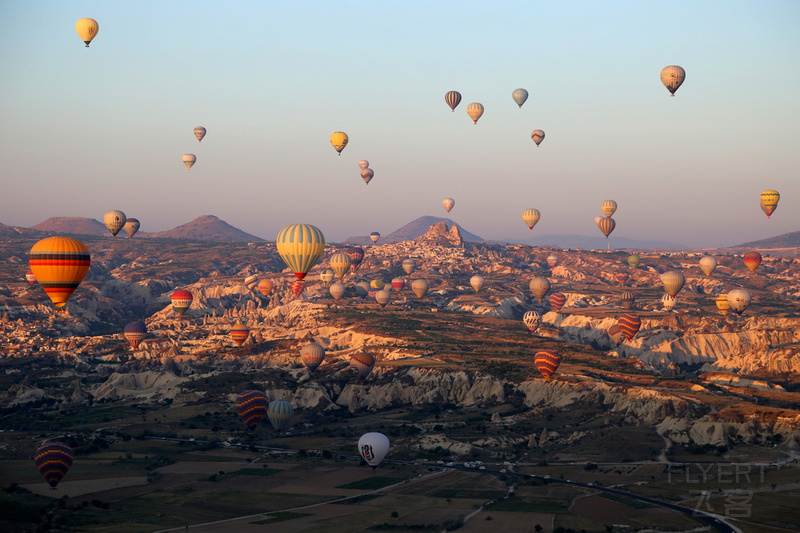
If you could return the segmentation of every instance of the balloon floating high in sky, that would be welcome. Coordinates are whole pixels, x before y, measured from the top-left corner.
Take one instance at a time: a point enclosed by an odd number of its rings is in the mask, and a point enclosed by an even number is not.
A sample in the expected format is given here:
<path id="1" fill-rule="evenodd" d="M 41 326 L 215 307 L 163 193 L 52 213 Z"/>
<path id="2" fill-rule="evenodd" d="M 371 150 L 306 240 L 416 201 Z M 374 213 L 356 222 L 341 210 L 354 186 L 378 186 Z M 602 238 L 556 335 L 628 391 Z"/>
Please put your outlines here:
<path id="1" fill-rule="evenodd" d="M 475 125 L 478 121 L 484 113 L 484 107 L 481 103 L 473 102 L 468 105 L 467 112 L 471 119 L 472 119 Z"/>
<path id="2" fill-rule="evenodd" d="M 512 98 L 519 108 L 523 107 L 522 106 L 528 98 L 529 94 L 528 91 L 522 88 L 518 88 L 512 92 Z"/>
<path id="3" fill-rule="evenodd" d="M 445 94 L 445 100 L 447 104 L 451 109 L 454 112 L 455 109 L 459 104 L 461 100 L 461 94 L 457 91 L 450 91 Z"/>
<path id="4" fill-rule="evenodd" d="M 332 145 L 339 155 L 347 145 L 349 141 L 349 137 L 346 133 L 339 131 L 333 133 L 330 137 L 330 141 Z"/>
<path id="5" fill-rule="evenodd" d="M 685 71 L 682 67 L 675 65 L 670 65 L 662 69 L 660 76 L 662 82 L 671 94 L 673 98 L 675 93 L 685 80 Z"/>
<path id="6" fill-rule="evenodd" d="M 90 43 L 98 33 L 99 29 L 99 25 L 96 20 L 89 18 L 81 18 L 76 22 L 75 29 L 81 40 L 84 41 L 86 47 L 89 47 Z"/>

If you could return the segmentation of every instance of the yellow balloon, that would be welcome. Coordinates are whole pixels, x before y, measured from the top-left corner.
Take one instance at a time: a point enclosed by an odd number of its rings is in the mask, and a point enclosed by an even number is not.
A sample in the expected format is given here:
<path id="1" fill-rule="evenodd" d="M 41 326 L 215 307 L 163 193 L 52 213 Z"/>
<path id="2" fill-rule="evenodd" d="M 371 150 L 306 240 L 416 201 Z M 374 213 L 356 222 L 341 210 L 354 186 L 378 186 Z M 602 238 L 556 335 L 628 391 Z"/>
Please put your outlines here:
<path id="1" fill-rule="evenodd" d="M 764 190 L 760 196 L 762 209 L 769 218 L 777 207 L 778 202 L 780 199 L 780 195 L 778 191 L 774 190 Z"/>
<path id="2" fill-rule="evenodd" d="M 608 217 L 610 217 L 614 214 L 617 209 L 617 203 L 613 200 L 605 200 L 601 205 L 601 209 L 604 214 Z"/>
<path id="3" fill-rule="evenodd" d="M 76 22 L 75 29 L 81 40 L 85 41 L 85 46 L 88 47 L 90 43 L 99 31 L 99 26 L 96 20 L 89 18 L 81 18 Z"/>
<path id="4" fill-rule="evenodd" d="M 473 102 L 468 105 L 467 112 L 470 117 L 474 121 L 475 125 L 484 112 L 484 107 L 481 103 Z"/>
<path id="5" fill-rule="evenodd" d="M 339 131 L 333 133 L 330 137 L 330 141 L 333 146 L 340 156 L 342 151 L 348 143 L 349 139 L 348 135 L 346 133 Z"/>

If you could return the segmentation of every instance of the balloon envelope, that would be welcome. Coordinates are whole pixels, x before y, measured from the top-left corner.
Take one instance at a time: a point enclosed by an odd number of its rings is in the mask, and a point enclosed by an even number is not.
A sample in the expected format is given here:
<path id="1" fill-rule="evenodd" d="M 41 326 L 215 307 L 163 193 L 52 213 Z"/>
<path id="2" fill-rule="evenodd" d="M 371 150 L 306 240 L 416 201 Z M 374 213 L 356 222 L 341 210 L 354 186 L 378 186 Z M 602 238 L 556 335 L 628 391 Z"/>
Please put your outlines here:
<path id="1" fill-rule="evenodd" d="M 751 294 L 746 289 L 735 289 L 727 292 L 727 300 L 730 310 L 736 314 L 741 315 L 751 302 Z"/>
<path id="2" fill-rule="evenodd" d="M 193 132 L 195 136 L 198 140 L 200 142 L 202 141 L 207 132 L 206 128 L 201 126 L 197 126 L 199 127 L 195 127 Z"/>
<path id="3" fill-rule="evenodd" d="M 715 303 L 718 309 L 722 315 L 727 315 L 730 308 L 730 304 L 729 303 L 727 294 L 721 294 L 715 299 Z"/>
<path id="4" fill-rule="evenodd" d="M 459 104 L 462 98 L 460 93 L 457 91 L 450 91 L 445 94 L 445 100 L 447 104 L 451 109 L 454 112 L 455 109 Z"/>
<path id="5" fill-rule="evenodd" d="M 25 277 L 26 281 L 28 281 L 30 285 L 34 285 L 36 283 L 36 279 L 35 276 L 32 271 L 29 270 L 26 274 Z"/>
<path id="6" fill-rule="evenodd" d="M 338 302 L 344 294 L 346 290 L 345 285 L 339 282 L 336 282 L 330 285 L 329 291 L 334 300 Z"/>
<path id="7" fill-rule="evenodd" d="M 616 212 L 617 208 L 617 203 L 613 200 L 606 200 L 602 202 L 601 207 L 602 212 L 607 216 L 605 217 L 610 217 Z"/>
<path id="8" fill-rule="evenodd" d="M 274 429 L 279 430 L 285 426 L 293 412 L 293 408 L 290 402 L 283 400 L 275 400 L 269 403 L 268 412 L 268 417 Z"/>
<path id="9" fill-rule="evenodd" d="M 140 227 L 140 221 L 135 218 L 127 218 L 125 223 L 123 229 L 128 235 L 131 238 L 137 233 Z"/>
<path id="10" fill-rule="evenodd" d="M 381 236 L 382 235 L 378 232 L 372 232 L 369 236 L 373 243 L 377 243 Z"/>
<path id="11" fill-rule="evenodd" d="M 766 190 L 761 193 L 760 197 L 760 201 L 761 207 L 764 212 L 767 215 L 768 219 L 777 207 L 778 202 L 780 198 L 780 194 L 775 190 Z"/>
<path id="12" fill-rule="evenodd" d="M 402 278 L 398 277 L 391 279 L 391 286 L 394 291 L 398 293 L 401 292 L 405 285 L 405 280 Z"/>
<path id="13" fill-rule="evenodd" d="M 360 174 L 365 183 L 368 184 L 374 176 L 374 171 L 371 169 L 367 168 L 367 169 L 361 171 Z"/>
<path id="14" fill-rule="evenodd" d="M 265 393 L 261 391 L 251 390 L 247 390 L 239 394 L 236 400 L 235 407 L 238 414 L 241 419 L 251 431 L 255 430 L 258 425 L 268 412 L 269 401 Z"/>
<path id="15" fill-rule="evenodd" d="M 545 295 L 549 292 L 550 288 L 550 283 L 548 279 L 543 277 L 535 277 L 530 281 L 529 286 L 531 292 L 541 303 Z"/>
<path id="16" fill-rule="evenodd" d="M 375 292 L 375 300 L 381 307 L 385 307 L 389 302 L 391 297 L 391 293 L 385 289 L 381 289 Z"/>
<path id="17" fill-rule="evenodd" d="M 349 141 L 349 137 L 346 133 L 339 131 L 333 133 L 330 137 L 330 141 L 332 145 L 340 156 L 343 149 L 345 148 Z"/>
<path id="18" fill-rule="evenodd" d="M 260 293 L 264 296 L 268 296 L 272 290 L 274 285 L 272 281 L 268 279 L 264 279 L 259 281 L 258 285 L 258 289 Z"/>
<path id="19" fill-rule="evenodd" d="M 549 302 L 552 308 L 555 312 L 559 312 L 565 304 L 567 299 L 563 293 L 558 292 L 551 294 L 549 298 Z"/>
<path id="20" fill-rule="evenodd" d="M 635 301 L 635 296 L 633 292 L 629 291 L 624 291 L 620 296 L 620 305 L 625 309 L 630 309 Z"/>
<path id="21" fill-rule="evenodd" d="M 240 346 L 246 341 L 250 334 L 250 329 L 246 326 L 237 321 L 230 331 L 230 335 L 232 339 L 237 346 Z"/>
<path id="22" fill-rule="evenodd" d="M 89 18 L 80 18 L 75 25 L 75 29 L 81 40 L 84 41 L 86 47 L 89 47 L 90 42 L 92 41 L 99 31 L 99 25 L 96 20 Z"/>
<path id="23" fill-rule="evenodd" d="M 171 295 L 171 302 L 174 309 L 179 315 L 183 315 L 191 305 L 193 298 L 192 293 L 186 290 L 179 289 L 174 291 Z"/>
<path id="24" fill-rule="evenodd" d="M 320 278 L 323 283 L 326 287 L 329 287 L 336 276 L 334 270 L 329 268 L 330 269 L 324 269 L 320 274 Z"/>
<path id="25" fill-rule="evenodd" d="M 532 139 L 538 147 L 544 139 L 545 137 L 545 133 L 543 130 L 537 129 L 532 131 L 531 136 Z"/>
<path id="26" fill-rule="evenodd" d="M 409 258 L 410 259 L 405 259 L 402 263 L 402 267 L 406 274 L 411 274 L 414 270 L 416 266 L 416 262 L 414 260 Z"/>
<path id="27" fill-rule="evenodd" d="M 63 478 L 69 470 L 73 463 L 74 457 L 74 452 L 69 446 L 63 443 L 55 442 L 42 445 L 37 449 L 34 455 L 34 461 L 37 468 L 53 490 Z"/>
<path id="28" fill-rule="evenodd" d="M 639 331 L 641 323 L 641 319 L 637 315 L 631 314 L 624 314 L 619 319 L 618 324 L 623 335 L 627 340 L 631 340 Z"/>
<path id="29" fill-rule="evenodd" d="M 105 213 L 103 219 L 104 224 L 114 237 L 121 231 L 125 224 L 127 219 L 126 215 L 122 211 L 116 210 L 112 210 Z"/>
<path id="30" fill-rule="evenodd" d="M 351 366 L 355 368 L 358 372 L 359 381 L 364 381 L 366 377 L 370 374 L 374 367 L 375 363 L 375 359 L 371 354 L 364 352 L 354 354 L 351 360 Z"/>
<path id="31" fill-rule="evenodd" d="M 481 103 L 473 102 L 468 105 L 467 112 L 468 114 L 475 124 L 477 124 L 477 122 L 481 117 L 484 112 L 484 107 Z"/>
<path id="32" fill-rule="evenodd" d="M 329 262 L 331 268 L 337 277 L 341 279 L 349 270 L 351 266 L 351 261 L 349 256 L 343 252 L 337 252 L 330 257 Z"/>
<path id="33" fill-rule="evenodd" d="M 762 262 L 762 258 L 761 254 L 757 252 L 752 251 L 744 254 L 742 258 L 745 265 L 751 272 L 754 272 Z"/>
<path id="34" fill-rule="evenodd" d="M 683 287 L 685 283 L 685 277 L 680 272 L 674 271 L 667 271 L 660 276 L 660 278 L 666 293 L 670 296 L 674 298 Z"/>
<path id="35" fill-rule="evenodd" d="M 246 289 L 251 290 L 252 290 L 257 286 L 259 281 L 257 276 L 255 275 L 251 275 L 244 278 L 244 285 Z"/>
<path id="36" fill-rule="evenodd" d="M 549 255 L 546 259 L 546 261 L 548 265 L 551 269 L 558 265 L 559 260 L 557 256 L 553 255 Z"/>
<path id="37" fill-rule="evenodd" d="M 630 267 L 634 269 L 636 269 L 639 265 L 641 261 L 640 256 L 635 254 L 628 256 L 627 262 Z"/>
<path id="38" fill-rule="evenodd" d="M 442 202 L 443 205 L 447 212 L 449 213 L 454 206 L 455 203 L 453 198 L 445 198 Z"/>
<path id="39" fill-rule="evenodd" d="M 603 233 L 606 238 L 612 233 L 615 228 L 616 224 L 613 218 L 607 217 L 601 217 L 595 221 L 601 232 Z"/>
<path id="40" fill-rule="evenodd" d="M 276 237 L 276 246 L 278 253 L 299 280 L 303 279 L 307 273 L 315 264 L 324 251 L 325 245 L 325 238 L 321 231 L 316 226 L 305 224 L 296 224 L 284 227 Z"/>
<path id="41" fill-rule="evenodd" d="M 363 249 L 357 246 L 351 246 L 344 249 L 344 251 L 350 257 L 352 270 L 355 274 L 364 257 L 365 253 Z"/>
<path id="42" fill-rule="evenodd" d="M 124 327 L 123 334 L 130 344 L 133 350 L 137 349 L 140 343 L 146 335 L 147 331 L 146 325 L 142 322 L 131 322 Z"/>
<path id="43" fill-rule="evenodd" d="M 471 287 L 473 288 L 475 292 L 479 292 L 482 287 L 483 286 L 485 281 L 483 277 L 479 275 L 475 275 L 471 277 L 470 282 Z"/>
<path id="44" fill-rule="evenodd" d="M 534 364 L 545 379 L 546 380 L 550 379 L 560 365 L 561 359 L 560 355 L 555 350 L 542 350 L 535 353 Z"/>
<path id="45" fill-rule="evenodd" d="M 541 321 L 541 316 L 537 311 L 530 310 L 525 313 L 522 318 L 523 323 L 529 328 L 530 333 L 534 333 L 538 328 Z"/>
<path id="46" fill-rule="evenodd" d="M 662 69 L 660 76 L 662 82 L 674 98 L 674 93 L 675 93 L 685 80 L 685 71 L 682 67 L 675 65 L 670 65 Z"/>
<path id="47" fill-rule="evenodd" d="M 367 169 L 369 166 L 369 162 L 366 160 L 360 160 L 358 164 L 359 167 L 362 171 Z"/>
<path id="48" fill-rule="evenodd" d="M 709 276 L 713 273 L 717 266 L 717 260 L 712 256 L 707 255 L 702 257 L 699 261 L 699 266 L 706 276 Z"/>
<path id="49" fill-rule="evenodd" d="M 520 109 L 527 99 L 528 99 L 529 95 L 528 91 L 522 88 L 518 88 L 512 92 L 512 98 L 517 105 L 518 105 Z"/>
<path id="50" fill-rule="evenodd" d="M 313 373 L 322 363 L 325 357 L 325 350 L 319 343 L 311 343 L 301 347 L 300 354 L 301 360 L 306 367 Z"/>
<path id="51" fill-rule="evenodd" d="M 607 332 L 609 336 L 614 344 L 619 345 L 623 338 L 623 334 L 619 325 L 615 324 L 608 328 Z"/>
<path id="52" fill-rule="evenodd" d="M 82 242 L 68 237 L 50 237 L 38 241 L 31 249 L 29 253 L 29 267 L 35 278 L 45 291 L 55 307 L 60 308 L 65 306 L 67 301 L 84 278 L 89 269 L 91 261 L 89 250 Z"/>
<path id="53" fill-rule="evenodd" d="M 182 160 L 185 165 L 186 165 L 187 169 L 191 169 L 193 165 L 196 161 L 196 156 L 193 154 L 189 153 L 182 155 Z"/>
<path id="54" fill-rule="evenodd" d="M 523 211 L 522 218 L 526 225 L 531 229 L 535 226 L 540 219 L 540 213 L 538 209 L 528 208 Z"/>
<path id="55" fill-rule="evenodd" d="M 427 281 L 421 279 L 417 279 L 412 282 L 411 287 L 412 290 L 418 298 L 423 298 L 427 293 L 429 289 L 429 285 Z"/>
<path id="56" fill-rule="evenodd" d="M 663 308 L 668 311 L 671 311 L 675 306 L 677 301 L 677 297 L 672 297 L 667 294 L 664 294 L 661 299 Z"/>
<path id="57" fill-rule="evenodd" d="M 388 438 L 384 434 L 376 432 L 370 432 L 361 436 L 358 442 L 359 453 L 366 463 L 373 468 L 377 467 L 386 456 L 390 447 L 390 443 Z"/>

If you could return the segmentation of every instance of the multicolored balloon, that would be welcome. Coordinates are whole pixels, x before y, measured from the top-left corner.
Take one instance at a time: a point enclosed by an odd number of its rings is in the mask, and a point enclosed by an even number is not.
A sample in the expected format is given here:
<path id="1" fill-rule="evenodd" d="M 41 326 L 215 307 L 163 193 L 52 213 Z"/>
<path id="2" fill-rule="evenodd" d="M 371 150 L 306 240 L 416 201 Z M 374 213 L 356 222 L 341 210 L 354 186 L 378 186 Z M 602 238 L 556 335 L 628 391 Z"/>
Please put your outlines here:
<path id="1" fill-rule="evenodd" d="M 608 328 L 607 332 L 609 336 L 614 344 L 618 345 L 622 342 L 623 338 L 623 334 L 619 324 L 615 324 Z"/>
<path id="2" fill-rule="evenodd" d="M 529 310 L 523 315 L 522 319 L 523 323 L 527 326 L 531 334 L 535 333 L 539 326 L 541 322 L 541 315 L 537 311 Z"/>
<path id="3" fill-rule="evenodd" d="M 274 284 L 271 280 L 267 279 L 261 279 L 258 284 L 258 289 L 260 293 L 264 296 L 268 296 L 272 290 L 274 286 Z"/>
<path id="4" fill-rule="evenodd" d="M 370 239 L 373 243 L 377 243 L 381 236 L 382 235 L 378 232 L 376 231 L 371 233 L 370 233 L 369 237 Z"/>
<path id="5" fill-rule="evenodd" d="M 750 304 L 752 297 L 748 290 L 741 289 L 733 289 L 727 293 L 727 300 L 731 311 L 740 316 Z"/>
<path id="6" fill-rule="evenodd" d="M 393 290 L 397 293 L 401 292 L 405 286 L 405 281 L 404 279 L 400 277 L 396 277 L 391 280 L 391 286 Z"/>
<path id="7" fill-rule="evenodd" d="M 549 255 L 546 259 L 546 261 L 548 265 L 551 269 L 558 265 L 559 260 L 558 256 L 553 255 Z"/>
<path id="8" fill-rule="evenodd" d="M 760 203 L 762 211 L 770 218 L 772 214 L 775 210 L 780 199 L 780 195 L 778 191 L 774 190 L 766 190 L 761 193 L 760 198 Z"/>
<path id="9" fill-rule="evenodd" d="M 474 124 L 477 124 L 477 121 L 480 119 L 484 112 L 484 107 L 481 103 L 473 102 L 468 105 L 467 112 L 470 118 L 473 120 Z"/>
<path id="10" fill-rule="evenodd" d="M 522 218 L 526 225 L 532 230 L 535 225 L 537 224 L 540 219 L 540 213 L 538 209 L 528 208 L 523 211 Z"/>
<path id="11" fill-rule="evenodd" d="M 374 172 L 372 169 L 368 168 L 367 169 L 361 170 L 360 175 L 363 180 L 364 180 L 365 184 L 369 184 L 369 183 L 372 179 L 374 176 Z"/>
<path id="12" fill-rule="evenodd" d="M 171 302 L 174 309 L 179 315 L 183 315 L 191 305 L 193 298 L 192 293 L 186 290 L 179 289 L 174 291 L 171 295 Z"/>
<path id="13" fill-rule="evenodd" d="M 540 372 L 546 381 L 549 381 L 560 365 L 561 357 L 557 351 L 551 350 L 541 350 L 536 353 L 534 359 L 534 363 L 539 372 Z"/>
<path id="14" fill-rule="evenodd" d="M 566 302 L 567 298 L 563 293 L 558 292 L 551 294 L 549 298 L 549 302 L 553 311 L 558 312 L 562 309 Z"/>
<path id="15" fill-rule="evenodd" d="M 269 403 L 268 398 L 264 392 L 255 390 L 247 390 L 239 394 L 236 400 L 235 407 L 238 414 L 241 419 L 247 426 L 250 431 L 254 431 L 258 425 L 267 414 Z"/>
<path id="16" fill-rule="evenodd" d="M 126 325 L 123 330 L 123 334 L 124 336 L 131 346 L 133 350 L 137 350 L 141 342 L 144 338 L 147 332 L 146 324 L 142 322 L 131 322 Z"/>
<path id="17" fill-rule="evenodd" d="M 727 294 L 720 294 L 715 300 L 716 306 L 720 312 L 723 316 L 727 314 L 730 309 L 730 305 L 728 301 L 728 297 Z"/>
<path id="18" fill-rule="evenodd" d="M 351 262 L 349 255 L 343 252 L 336 252 L 329 259 L 329 263 L 331 268 L 339 279 L 343 279 L 344 275 L 350 270 Z"/>
<path id="19" fill-rule="evenodd" d="M 626 272 L 617 272 L 615 275 L 616 280 L 622 288 L 622 286 L 624 286 L 629 279 L 630 278 L 630 274 Z"/>
<path id="20" fill-rule="evenodd" d="M 607 217 L 596 217 L 595 221 L 598 227 L 603 234 L 607 238 L 612 233 L 615 228 L 616 224 L 613 218 Z"/>
<path id="21" fill-rule="evenodd" d="M 240 346 L 246 341 L 250 334 L 250 329 L 244 325 L 240 322 L 236 322 L 230 331 L 230 335 L 232 339 L 237 346 Z"/>
<path id="22" fill-rule="evenodd" d="M 25 275 L 26 282 L 27 281 L 28 281 L 30 285 L 34 285 L 37 281 L 35 276 L 32 271 L 29 270 Z"/>
<path id="23" fill-rule="evenodd" d="M 742 257 L 742 259 L 745 265 L 751 272 L 755 272 L 755 271 L 762 262 L 762 257 L 760 253 L 753 251 L 745 253 Z"/>
<path id="24" fill-rule="evenodd" d="M 675 93 L 685 80 L 685 71 L 682 67 L 675 65 L 671 65 L 663 68 L 660 74 L 661 81 L 671 94 L 673 98 Z"/>
<path id="25" fill-rule="evenodd" d="M 635 301 L 635 296 L 633 292 L 629 291 L 624 291 L 620 296 L 620 305 L 625 309 L 630 309 Z"/>
<path id="26" fill-rule="evenodd" d="M 541 143 L 545 137 L 545 133 L 542 129 L 537 129 L 532 131 L 531 136 L 532 139 L 535 143 L 538 148 Z"/>
<path id="27" fill-rule="evenodd" d="M 258 286 L 259 280 L 257 276 L 255 275 L 251 275 L 244 278 L 244 285 L 247 290 L 252 290 Z"/>
<path id="28" fill-rule="evenodd" d="M 35 278 L 45 291 L 57 309 L 63 308 L 70 297 L 79 285 L 90 268 L 91 260 L 88 248 L 80 241 L 67 237 L 50 237 L 38 241 L 31 249 L 29 253 L 29 267 Z"/>
<path id="29" fill-rule="evenodd" d="M 193 132 L 195 136 L 198 139 L 198 143 L 202 141 L 207 132 L 206 128 L 201 126 L 199 126 L 194 128 Z"/>
<path id="30" fill-rule="evenodd" d="M 182 160 L 185 165 L 190 170 L 195 163 L 196 161 L 196 154 L 187 153 L 182 156 Z"/>
<path id="31" fill-rule="evenodd" d="M 272 425 L 275 430 L 281 430 L 287 423 L 293 412 L 293 407 L 290 402 L 283 400 L 275 400 L 270 402 L 267 415 Z"/>
<path id="32" fill-rule="evenodd" d="M 617 203 L 613 200 L 606 200 L 602 202 L 601 207 L 602 212 L 607 216 L 605 217 L 610 217 L 616 212 L 617 208 Z"/>
<path id="33" fill-rule="evenodd" d="M 391 293 L 385 289 L 381 289 L 376 291 L 374 297 L 376 301 L 382 308 L 386 306 L 389 302 L 391 298 Z"/>
<path id="34" fill-rule="evenodd" d="M 451 109 L 454 112 L 455 109 L 459 104 L 462 98 L 461 94 L 457 91 L 450 91 L 445 94 L 445 100 L 447 104 Z"/>
<path id="35" fill-rule="evenodd" d="M 300 349 L 300 357 L 303 364 L 308 368 L 310 372 L 314 372 L 322 363 L 325 357 L 325 350 L 319 343 L 311 343 L 304 346 Z"/>
<path id="36" fill-rule="evenodd" d="M 373 356 L 366 352 L 359 352 L 352 356 L 350 364 L 358 371 L 359 382 L 363 382 L 373 369 L 375 365 L 375 360 Z"/>
<path id="37" fill-rule="evenodd" d="M 641 320 L 637 315 L 628 313 L 629 314 L 624 314 L 619 318 L 618 323 L 623 336 L 630 341 L 639 331 L 641 324 Z"/>
<path id="38" fill-rule="evenodd" d="M 356 274 L 358 267 L 364 259 L 365 253 L 363 249 L 357 246 L 351 246 L 344 249 L 344 252 L 350 257 L 351 263 L 352 272 Z"/>
<path id="39" fill-rule="evenodd" d="M 58 442 L 54 442 L 43 445 L 37 449 L 34 455 L 34 461 L 37 468 L 52 489 L 56 489 L 58 484 L 68 472 L 74 461 L 74 451 L 66 444 Z"/>
<path id="40" fill-rule="evenodd" d="M 667 294 L 664 294 L 661 300 L 663 308 L 667 311 L 671 311 L 675 306 L 677 301 L 677 297 L 672 297 Z"/>
<path id="41" fill-rule="evenodd" d="M 330 269 L 325 269 L 320 272 L 320 278 L 323 283 L 326 287 L 330 287 L 332 283 L 336 276 L 334 270 L 329 268 Z"/>
<path id="42" fill-rule="evenodd" d="M 415 260 L 408 258 L 410 259 L 405 259 L 402 263 L 402 267 L 405 272 L 410 275 L 414 270 L 416 268 L 416 264 Z"/>

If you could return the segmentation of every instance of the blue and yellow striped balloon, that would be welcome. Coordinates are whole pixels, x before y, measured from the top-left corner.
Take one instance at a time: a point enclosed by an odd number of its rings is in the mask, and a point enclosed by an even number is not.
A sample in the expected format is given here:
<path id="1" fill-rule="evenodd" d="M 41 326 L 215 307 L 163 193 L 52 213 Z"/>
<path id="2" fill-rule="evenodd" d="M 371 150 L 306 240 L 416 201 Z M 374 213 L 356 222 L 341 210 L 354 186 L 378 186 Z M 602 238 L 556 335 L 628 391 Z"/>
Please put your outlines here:
<path id="1" fill-rule="evenodd" d="M 276 245 L 279 255 L 301 281 L 324 252 L 325 244 L 325 238 L 321 231 L 313 225 L 301 224 L 295 224 L 283 228 L 279 233 L 276 239 Z"/>
<path id="2" fill-rule="evenodd" d="M 282 400 L 275 400 L 270 403 L 268 410 L 268 417 L 271 423 L 276 430 L 279 430 L 285 426 L 293 412 L 293 407 L 288 401 Z"/>

